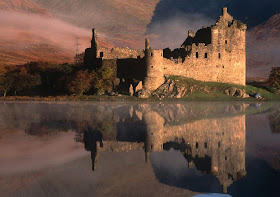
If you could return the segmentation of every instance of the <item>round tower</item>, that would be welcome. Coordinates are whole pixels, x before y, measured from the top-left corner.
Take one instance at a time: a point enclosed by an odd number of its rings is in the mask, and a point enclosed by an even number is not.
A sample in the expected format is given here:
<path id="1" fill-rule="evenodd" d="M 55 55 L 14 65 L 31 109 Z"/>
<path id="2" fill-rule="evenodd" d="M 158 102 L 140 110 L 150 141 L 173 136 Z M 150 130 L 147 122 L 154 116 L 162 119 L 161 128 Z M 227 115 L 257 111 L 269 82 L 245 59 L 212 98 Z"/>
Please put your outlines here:
<path id="1" fill-rule="evenodd" d="M 148 39 L 146 39 L 145 48 L 145 66 L 146 70 L 145 77 L 143 85 L 146 90 L 150 90 L 151 91 L 156 90 L 159 86 L 163 84 L 165 80 L 164 78 L 163 71 L 163 50 L 154 50 L 150 48 Z"/>

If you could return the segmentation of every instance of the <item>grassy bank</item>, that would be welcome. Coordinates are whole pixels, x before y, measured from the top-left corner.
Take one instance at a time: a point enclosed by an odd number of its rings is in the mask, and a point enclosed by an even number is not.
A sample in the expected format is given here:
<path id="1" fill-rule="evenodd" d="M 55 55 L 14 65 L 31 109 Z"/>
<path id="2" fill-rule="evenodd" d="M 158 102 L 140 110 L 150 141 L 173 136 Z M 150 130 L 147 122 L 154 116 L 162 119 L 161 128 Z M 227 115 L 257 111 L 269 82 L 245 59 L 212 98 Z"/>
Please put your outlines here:
<path id="1" fill-rule="evenodd" d="M 178 76 L 170 76 L 169 78 L 173 80 L 180 86 L 197 86 L 198 88 L 192 94 L 188 95 L 188 97 L 182 99 L 189 99 L 194 100 L 192 99 L 205 100 L 257 100 L 254 98 L 238 98 L 231 96 L 226 95 L 224 92 L 225 89 L 233 87 L 236 88 L 245 90 L 247 94 L 250 94 L 251 92 L 255 93 L 259 93 L 265 100 L 280 100 L 280 96 L 279 94 L 275 94 L 263 88 L 250 85 L 244 86 L 233 84 L 224 83 L 210 82 L 204 82 Z M 205 88 L 209 90 L 205 92 Z"/>

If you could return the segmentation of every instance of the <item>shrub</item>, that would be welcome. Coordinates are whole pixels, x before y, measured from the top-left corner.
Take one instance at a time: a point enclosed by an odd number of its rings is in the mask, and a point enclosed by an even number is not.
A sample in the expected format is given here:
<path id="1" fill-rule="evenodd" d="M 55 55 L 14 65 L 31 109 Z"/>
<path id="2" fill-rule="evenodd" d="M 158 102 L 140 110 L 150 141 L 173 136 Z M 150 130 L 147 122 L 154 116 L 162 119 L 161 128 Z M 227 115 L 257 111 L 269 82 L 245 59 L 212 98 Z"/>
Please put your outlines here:
<path id="1" fill-rule="evenodd" d="M 269 79 L 269 83 L 270 89 L 274 92 L 279 92 L 280 88 L 280 67 L 273 67 L 270 74 Z"/>
<path id="2" fill-rule="evenodd" d="M 75 73 L 75 74 L 70 80 L 68 84 L 69 93 L 70 92 L 78 95 L 82 95 L 89 90 L 90 90 L 93 77 L 93 74 L 88 72 L 87 70 L 83 71 L 84 70 L 80 70 Z"/>

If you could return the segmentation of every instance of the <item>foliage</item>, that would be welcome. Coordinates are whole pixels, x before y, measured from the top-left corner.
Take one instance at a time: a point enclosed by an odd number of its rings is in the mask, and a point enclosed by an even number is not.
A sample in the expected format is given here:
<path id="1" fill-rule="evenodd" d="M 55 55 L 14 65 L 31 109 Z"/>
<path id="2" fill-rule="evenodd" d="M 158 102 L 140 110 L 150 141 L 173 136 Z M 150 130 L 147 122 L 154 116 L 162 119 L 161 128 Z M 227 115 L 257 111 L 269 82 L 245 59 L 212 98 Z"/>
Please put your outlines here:
<path id="1" fill-rule="evenodd" d="M 19 72 L 16 76 L 16 79 L 14 81 L 14 88 L 15 94 L 16 96 L 16 92 L 20 92 L 27 91 L 37 86 L 41 85 L 41 79 L 40 75 L 37 74 L 33 75 L 28 73 L 24 71 L 23 70 L 25 69 L 21 69 L 20 74 Z"/>
<path id="2" fill-rule="evenodd" d="M 0 90 L 3 94 L 4 98 L 8 92 L 12 90 L 15 79 L 14 73 L 9 68 L 5 66 L 1 66 L 0 73 Z"/>
<path id="3" fill-rule="evenodd" d="M 273 67 L 270 74 L 269 78 L 269 82 L 270 88 L 273 92 L 276 92 L 280 90 L 280 67 Z"/>
<path id="4" fill-rule="evenodd" d="M 28 73 L 25 67 L 2 67 L 1 69 L 0 82 L 0 91 L 4 93 L 3 94 L 4 98 L 8 92 L 14 91 L 15 96 L 17 92 L 21 92 L 28 91 L 35 87 L 40 85 L 41 83 L 41 79 L 39 75 L 37 74 L 33 75 Z"/>
<path id="5" fill-rule="evenodd" d="M 74 60 L 75 58 L 75 64 L 78 66 L 83 65 L 84 61 L 84 57 L 85 53 L 83 53 L 75 55 Z"/>
<path id="6" fill-rule="evenodd" d="M 103 94 L 104 92 L 108 92 L 112 91 L 113 87 L 114 76 L 114 72 L 112 68 L 108 66 L 103 66 L 105 67 L 101 67 L 100 69 L 95 72 L 94 78 L 92 82 L 93 88 L 96 89 L 99 94 Z"/>
<path id="7" fill-rule="evenodd" d="M 91 83 L 94 76 L 94 74 L 90 73 L 86 70 L 85 71 L 79 70 L 81 71 L 77 71 L 73 78 L 71 78 L 68 84 L 68 88 L 70 92 L 79 95 L 83 95 L 83 93 L 89 91 L 91 87 Z"/>

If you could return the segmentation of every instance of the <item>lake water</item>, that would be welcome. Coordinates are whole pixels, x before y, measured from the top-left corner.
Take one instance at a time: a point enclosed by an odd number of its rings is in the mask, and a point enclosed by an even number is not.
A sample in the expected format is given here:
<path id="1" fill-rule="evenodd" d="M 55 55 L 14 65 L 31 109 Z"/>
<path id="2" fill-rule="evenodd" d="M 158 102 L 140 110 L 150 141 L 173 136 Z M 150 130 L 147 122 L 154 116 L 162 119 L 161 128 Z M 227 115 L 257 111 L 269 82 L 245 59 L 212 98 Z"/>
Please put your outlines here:
<path id="1" fill-rule="evenodd" d="M 280 103 L 268 102 L 251 103 L 233 102 L 163 102 L 159 103 L 151 102 L 146 103 L 126 102 L 0 102 L 0 196 L 24 196 L 28 197 L 49 196 L 188 196 L 280 196 Z"/>

